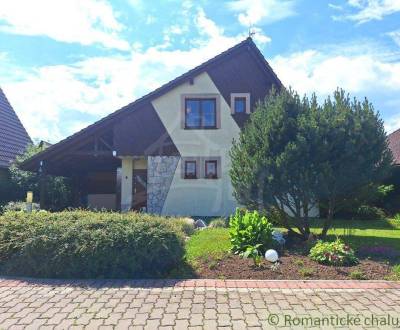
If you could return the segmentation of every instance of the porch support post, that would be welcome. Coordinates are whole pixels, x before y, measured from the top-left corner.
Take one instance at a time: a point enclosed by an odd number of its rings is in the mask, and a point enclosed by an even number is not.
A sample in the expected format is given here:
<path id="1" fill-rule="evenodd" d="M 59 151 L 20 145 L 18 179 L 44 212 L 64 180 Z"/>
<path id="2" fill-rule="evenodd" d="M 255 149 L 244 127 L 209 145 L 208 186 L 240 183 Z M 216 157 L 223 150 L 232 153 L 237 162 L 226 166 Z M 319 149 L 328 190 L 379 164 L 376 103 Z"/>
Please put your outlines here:
<path id="1" fill-rule="evenodd" d="M 132 197 L 133 171 L 133 158 L 129 157 L 124 157 L 122 158 L 121 181 L 121 212 L 125 212 L 129 211 L 132 207 L 133 195 Z"/>
<path id="2" fill-rule="evenodd" d="M 46 204 L 46 185 L 47 181 L 46 174 L 46 170 L 44 161 L 40 161 L 39 174 L 39 193 L 40 205 L 40 209 L 46 209 L 47 205 Z"/>
<path id="3" fill-rule="evenodd" d="M 72 206 L 76 208 L 79 207 L 83 207 L 82 198 L 83 191 L 82 187 L 84 184 L 84 179 L 83 175 L 79 174 L 74 174 L 71 179 L 72 181 L 72 201 L 73 205 Z"/>

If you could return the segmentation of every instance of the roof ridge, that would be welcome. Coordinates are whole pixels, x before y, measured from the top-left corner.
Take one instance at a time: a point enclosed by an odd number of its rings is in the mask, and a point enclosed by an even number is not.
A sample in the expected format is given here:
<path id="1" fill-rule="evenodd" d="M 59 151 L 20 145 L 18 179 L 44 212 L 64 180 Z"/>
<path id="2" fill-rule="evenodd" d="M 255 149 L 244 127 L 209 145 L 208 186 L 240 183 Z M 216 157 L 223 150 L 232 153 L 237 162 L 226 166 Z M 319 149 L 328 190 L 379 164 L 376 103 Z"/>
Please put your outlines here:
<path id="1" fill-rule="evenodd" d="M 400 131 L 400 126 L 399 128 L 388 134 L 388 138 L 392 135 Z"/>
<path id="2" fill-rule="evenodd" d="M 253 41 L 251 37 L 247 37 L 247 38 L 229 48 L 186 72 L 169 81 L 152 91 L 142 96 L 130 103 L 113 112 L 93 123 L 73 134 L 52 145 L 24 162 L 23 165 L 40 157 L 44 154 L 52 153 L 59 146 L 70 141 L 86 132 L 91 128 L 94 128 L 110 120 L 113 120 L 122 114 L 131 110 L 131 108 L 152 99 L 152 98 L 160 93 L 165 93 L 176 86 L 177 83 L 183 82 L 193 76 L 193 75 L 201 72 L 207 68 L 207 66 L 214 64 L 225 57 L 247 45 L 254 51 L 257 51 L 257 55 L 261 57 L 269 70 L 281 85 L 281 83 L 277 76 Z"/>

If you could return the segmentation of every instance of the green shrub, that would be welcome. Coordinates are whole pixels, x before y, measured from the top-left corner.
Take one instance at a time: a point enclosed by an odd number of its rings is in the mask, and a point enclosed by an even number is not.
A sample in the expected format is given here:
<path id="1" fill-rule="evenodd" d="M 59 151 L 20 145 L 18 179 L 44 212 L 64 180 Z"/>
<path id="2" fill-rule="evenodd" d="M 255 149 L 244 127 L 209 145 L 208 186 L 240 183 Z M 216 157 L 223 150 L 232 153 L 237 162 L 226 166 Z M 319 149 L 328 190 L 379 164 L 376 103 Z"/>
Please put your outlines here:
<path id="1" fill-rule="evenodd" d="M 27 203 L 22 201 L 9 201 L 3 208 L 3 212 L 14 211 L 26 211 L 27 207 Z M 32 210 L 38 210 L 40 209 L 40 205 L 36 203 L 32 203 Z"/>
<path id="2" fill-rule="evenodd" d="M 366 205 L 362 205 L 357 209 L 356 217 L 360 220 L 382 220 L 386 218 L 386 215 L 382 208 Z"/>
<path id="3" fill-rule="evenodd" d="M 254 246 L 247 246 L 246 250 L 240 254 L 244 258 L 252 258 L 253 262 L 256 267 L 260 267 L 262 263 L 262 257 L 260 254 L 259 249 L 260 249 L 262 245 L 260 244 L 258 244 Z"/>
<path id="4" fill-rule="evenodd" d="M 24 276 L 78 278 L 131 278 L 160 276 L 175 267 L 182 259 L 184 251 L 183 246 L 183 235 L 165 218 L 136 213 L 121 214 L 115 213 L 99 213 L 84 211 L 75 211 L 71 212 L 48 213 L 36 212 L 32 213 L 8 212 L 0 217 L 0 273 Z"/>
<path id="5" fill-rule="evenodd" d="M 249 212 L 251 211 L 237 209 L 234 215 L 230 219 L 229 225 L 230 227 L 229 234 L 233 252 L 238 253 L 245 252 L 248 246 L 254 246 L 261 244 L 259 249 L 262 254 L 273 244 L 272 239 L 272 232 L 273 230 L 272 225 L 265 216 L 260 216 L 257 211 Z"/>
<path id="6" fill-rule="evenodd" d="M 400 222 L 400 213 L 396 213 L 398 214 L 395 214 L 393 219 L 396 221 Z"/>
<path id="7" fill-rule="evenodd" d="M 351 279 L 356 280 L 365 280 L 366 278 L 366 277 L 365 273 L 359 270 L 356 270 L 352 271 L 349 275 Z"/>
<path id="8" fill-rule="evenodd" d="M 209 227 L 214 228 L 224 228 L 228 227 L 228 224 L 226 219 L 222 218 L 216 218 L 218 219 L 214 219 L 209 223 Z"/>
<path id="9" fill-rule="evenodd" d="M 315 261 L 322 264 L 332 265 L 339 266 L 348 265 L 352 265 L 358 263 L 358 259 L 355 255 L 353 250 L 339 239 L 335 240 L 337 241 L 332 242 L 328 242 L 318 241 L 315 246 L 311 248 L 309 255 L 310 258 Z"/>

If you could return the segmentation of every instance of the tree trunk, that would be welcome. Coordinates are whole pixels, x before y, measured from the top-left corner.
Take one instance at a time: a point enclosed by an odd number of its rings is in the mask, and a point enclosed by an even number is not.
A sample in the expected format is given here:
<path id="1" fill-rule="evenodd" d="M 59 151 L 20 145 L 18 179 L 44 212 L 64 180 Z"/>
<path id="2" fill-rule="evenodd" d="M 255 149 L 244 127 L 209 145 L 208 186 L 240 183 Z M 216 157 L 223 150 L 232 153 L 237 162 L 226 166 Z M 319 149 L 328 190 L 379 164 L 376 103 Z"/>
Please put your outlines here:
<path id="1" fill-rule="evenodd" d="M 277 210 L 277 212 L 278 210 L 282 219 L 282 225 L 288 230 L 288 234 L 302 238 L 303 236 L 303 235 L 296 232 L 292 229 L 287 219 L 287 215 L 282 205 L 280 206 L 283 208 L 281 208 L 277 205 L 275 206 Z M 299 228 L 298 228 L 300 232 L 301 232 Z"/>
<path id="2" fill-rule="evenodd" d="M 330 198 L 328 204 L 328 211 L 327 218 L 324 223 L 323 229 L 321 235 L 322 238 L 326 238 L 327 232 L 331 226 L 333 221 L 334 207 L 335 203 L 333 198 Z"/>
<path id="3" fill-rule="evenodd" d="M 304 236 L 305 240 L 309 240 L 308 239 L 310 235 L 310 231 L 309 216 L 308 203 L 304 202 L 303 208 L 304 216 L 303 224 L 304 228 Z"/>

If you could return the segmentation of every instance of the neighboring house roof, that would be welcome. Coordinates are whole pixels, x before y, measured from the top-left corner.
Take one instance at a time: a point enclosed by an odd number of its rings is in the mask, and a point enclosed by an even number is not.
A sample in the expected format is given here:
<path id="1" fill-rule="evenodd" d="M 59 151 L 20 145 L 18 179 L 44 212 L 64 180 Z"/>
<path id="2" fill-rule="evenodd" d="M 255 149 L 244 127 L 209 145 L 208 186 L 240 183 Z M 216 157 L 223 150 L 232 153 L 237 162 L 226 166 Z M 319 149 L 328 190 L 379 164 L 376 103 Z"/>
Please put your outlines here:
<path id="1" fill-rule="evenodd" d="M 228 104 L 230 104 L 230 93 L 236 93 L 252 91 L 251 100 L 251 108 L 254 108 L 257 101 L 264 98 L 273 85 L 278 89 L 283 86 L 250 37 L 240 43 L 180 76 L 157 89 L 109 115 L 80 131 L 55 144 L 24 162 L 20 168 L 37 172 L 41 159 L 49 162 L 53 159 L 60 161 L 63 150 L 81 144 L 84 139 L 97 134 L 106 128 L 113 126 L 115 146 L 118 155 L 179 155 L 178 151 L 151 103 L 155 99 L 184 83 L 193 81 L 200 73 L 207 72 Z M 241 127 L 249 116 L 245 114 L 232 115 L 238 124 Z M 68 166 L 74 166 L 75 162 L 70 162 Z"/>
<path id="2" fill-rule="evenodd" d="M 400 129 L 399 129 L 389 134 L 388 139 L 389 147 L 391 150 L 393 155 L 394 163 L 394 164 L 399 165 L 400 165 Z"/>
<path id="3" fill-rule="evenodd" d="M 40 149 L 44 150 L 45 149 L 46 149 L 52 145 L 50 142 L 43 140 L 41 140 L 38 145 Z"/>
<path id="4" fill-rule="evenodd" d="M 27 132 L 6 97 L 2 89 L 0 87 L 0 168 L 8 168 L 18 155 L 22 155 L 28 144 L 32 142 Z"/>

